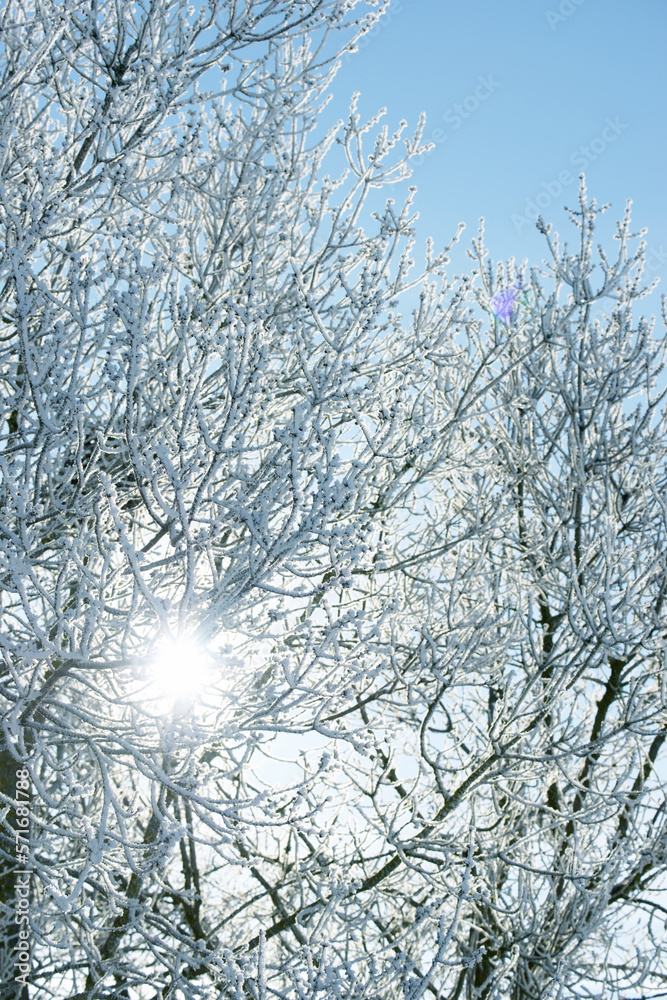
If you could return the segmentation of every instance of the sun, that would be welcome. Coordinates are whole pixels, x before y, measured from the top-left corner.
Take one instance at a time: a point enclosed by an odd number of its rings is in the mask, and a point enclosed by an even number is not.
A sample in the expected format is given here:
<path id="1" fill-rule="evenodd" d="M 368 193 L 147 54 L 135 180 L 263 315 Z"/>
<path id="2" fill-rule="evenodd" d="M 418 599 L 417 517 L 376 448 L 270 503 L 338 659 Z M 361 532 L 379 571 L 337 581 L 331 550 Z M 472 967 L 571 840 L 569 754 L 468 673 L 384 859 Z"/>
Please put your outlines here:
<path id="1" fill-rule="evenodd" d="M 152 658 L 150 674 L 153 687 L 157 695 L 176 705 L 197 699 L 211 680 L 211 656 L 194 641 L 186 638 L 163 640 L 158 646 Z"/>

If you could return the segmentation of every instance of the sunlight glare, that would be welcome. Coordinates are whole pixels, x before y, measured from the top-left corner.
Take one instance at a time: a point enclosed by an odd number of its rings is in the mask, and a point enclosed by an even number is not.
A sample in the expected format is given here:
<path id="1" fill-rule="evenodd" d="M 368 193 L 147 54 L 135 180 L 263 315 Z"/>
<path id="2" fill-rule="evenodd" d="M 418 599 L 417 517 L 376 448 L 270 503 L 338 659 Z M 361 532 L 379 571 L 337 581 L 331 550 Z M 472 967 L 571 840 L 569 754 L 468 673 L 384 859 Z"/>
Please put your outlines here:
<path id="1" fill-rule="evenodd" d="M 160 696 L 174 703 L 192 700 L 201 694 L 210 680 L 211 668 L 209 655 L 192 640 L 181 639 L 173 641 L 164 642 L 159 646 L 154 658 L 151 673 L 153 685 Z"/>

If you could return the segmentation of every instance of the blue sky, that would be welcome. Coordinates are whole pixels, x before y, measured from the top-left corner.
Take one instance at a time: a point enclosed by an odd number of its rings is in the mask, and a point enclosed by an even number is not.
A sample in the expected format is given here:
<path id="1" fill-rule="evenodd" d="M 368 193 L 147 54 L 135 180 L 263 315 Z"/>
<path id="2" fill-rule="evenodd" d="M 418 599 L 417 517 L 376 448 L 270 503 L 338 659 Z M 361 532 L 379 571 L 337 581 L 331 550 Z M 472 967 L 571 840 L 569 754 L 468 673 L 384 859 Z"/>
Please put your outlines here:
<path id="1" fill-rule="evenodd" d="M 665 187 L 667 60 L 664 56 L 667 21 L 666 0 L 511 0 L 506 4 L 488 0 L 392 0 L 390 11 L 353 56 L 345 57 L 333 86 L 334 98 L 326 114 L 327 121 L 346 116 L 352 92 L 360 91 L 359 111 L 364 119 L 386 105 L 389 128 L 406 118 L 411 131 L 422 111 L 427 112 L 425 139 L 437 142 L 434 150 L 417 166 L 411 180 L 390 192 L 399 203 L 409 183 L 418 187 L 414 205 L 418 211 L 416 259 L 427 236 L 432 235 L 438 248 L 448 242 L 460 221 L 467 223 L 461 244 L 468 247 L 481 215 L 485 217 L 485 241 L 493 260 L 514 258 L 540 264 L 547 247 L 530 217 L 538 209 L 564 239 L 575 240 L 562 206 L 576 206 L 579 174 L 584 168 L 589 196 L 612 204 L 601 225 L 600 236 L 609 254 L 616 248 L 611 237 L 629 196 L 633 201 L 633 230 L 647 227 L 648 276 L 662 278 L 645 311 L 656 312 L 660 293 L 667 292 L 667 210 Z M 459 253 L 453 259 L 454 272 L 473 266 Z"/>

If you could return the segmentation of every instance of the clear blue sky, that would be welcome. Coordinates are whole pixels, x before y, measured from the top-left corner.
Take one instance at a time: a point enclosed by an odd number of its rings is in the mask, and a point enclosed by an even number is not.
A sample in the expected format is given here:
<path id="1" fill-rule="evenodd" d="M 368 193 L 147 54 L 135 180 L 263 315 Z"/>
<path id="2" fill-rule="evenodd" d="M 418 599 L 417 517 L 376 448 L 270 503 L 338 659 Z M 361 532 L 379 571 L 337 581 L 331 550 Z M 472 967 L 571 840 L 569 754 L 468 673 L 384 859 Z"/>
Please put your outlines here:
<path id="1" fill-rule="evenodd" d="M 578 174 L 585 169 L 589 197 L 612 203 L 600 231 L 604 247 L 613 252 L 612 232 L 629 196 L 633 201 L 633 229 L 648 227 L 649 277 L 661 277 L 657 295 L 652 296 L 646 311 L 656 312 L 659 294 L 667 291 L 667 232 L 665 99 L 667 95 L 667 0 L 509 0 L 503 4 L 493 0 L 393 0 L 389 12 L 356 54 L 345 59 L 333 85 L 334 98 L 326 114 L 327 121 L 346 116 L 352 92 L 361 91 L 359 110 L 364 119 L 386 105 L 389 128 L 406 118 L 411 131 L 423 109 L 427 116 L 425 139 L 436 139 L 436 147 L 415 170 L 411 180 L 390 192 L 399 201 L 410 183 L 417 185 L 417 260 L 428 234 L 441 246 L 451 238 L 459 221 L 465 221 L 464 246 L 476 232 L 480 215 L 485 217 L 486 243 L 494 260 L 527 257 L 530 264 L 539 264 L 545 255 L 545 242 L 529 219 L 532 201 L 563 238 L 574 239 L 562 205 L 576 206 Z M 452 270 L 471 269 L 457 253 Z"/>

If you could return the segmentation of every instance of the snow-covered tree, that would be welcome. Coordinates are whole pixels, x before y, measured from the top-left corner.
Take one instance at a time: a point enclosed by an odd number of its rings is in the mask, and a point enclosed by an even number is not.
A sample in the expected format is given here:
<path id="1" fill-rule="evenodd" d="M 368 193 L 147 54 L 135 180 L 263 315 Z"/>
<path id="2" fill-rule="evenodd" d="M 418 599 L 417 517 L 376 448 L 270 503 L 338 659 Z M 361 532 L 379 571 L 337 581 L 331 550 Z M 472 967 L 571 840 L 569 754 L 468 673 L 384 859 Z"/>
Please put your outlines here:
<path id="1" fill-rule="evenodd" d="M 657 385 L 662 350 L 645 320 L 632 325 L 644 249 L 629 253 L 629 218 L 620 225 L 618 262 L 601 255 L 601 286 L 594 291 L 592 233 L 597 209 L 582 189 L 576 213 L 582 243 L 573 256 L 546 235 L 552 256 L 550 273 L 488 267 L 480 238 L 470 278 L 447 279 L 448 252 L 427 247 L 425 274 L 413 276 L 413 188 L 399 210 L 391 198 L 364 222 L 363 207 L 375 189 L 405 179 L 421 138 L 351 115 L 323 137 L 314 132 L 340 54 L 377 14 L 352 3 L 246 0 L 34 3 L 8 1 L 0 24 L 0 213 L 4 245 L 0 264 L 2 711 L 0 770 L 6 874 L 0 880 L 6 998 L 315 998 L 623 996 L 662 985 L 660 905 L 650 892 L 665 863 L 659 754 L 664 737 L 665 427 Z M 28 989 L 14 979 L 16 772 L 30 773 L 31 957 Z M 419 303 L 408 319 L 398 309 L 416 288 Z M 628 920 L 642 917 L 639 952 Z"/>
<path id="2" fill-rule="evenodd" d="M 419 719 L 420 748 L 439 792 L 430 811 L 442 820 L 432 833 L 441 840 L 429 859 L 464 839 L 463 820 L 471 824 L 474 852 L 470 871 L 480 895 L 470 902 L 452 954 L 467 961 L 447 997 L 630 997 L 662 995 L 667 971 L 664 964 L 666 841 L 664 743 L 666 735 L 665 666 L 667 567 L 667 431 L 662 370 L 666 340 L 653 337 L 653 322 L 632 317 L 633 304 L 647 293 L 641 282 L 645 247 L 631 252 L 630 205 L 616 231 L 617 251 L 611 256 L 594 243 L 596 218 L 604 209 L 589 201 L 582 177 L 578 205 L 568 212 L 579 243 L 572 254 L 539 219 L 548 247 L 546 267 L 525 274 L 487 264 L 481 234 L 471 253 L 481 280 L 477 301 L 494 316 L 492 329 L 482 328 L 480 346 L 499 345 L 502 376 L 490 385 L 485 413 L 473 428 L 479 458 L 477 516 L 467 564 L 476 574 L 462 585 L 459 552 L 442 563 L 436 580 L 430 556 L 411 571 L 438 614 L 431 615 L 427 650 L 434 667 Z M 447 522 L 434 499 L 430 548 L 446 543 Z M 470 607 L 468 641 L 452 646 L 452 619 L 463 623 L 466 604 Z M 448 977 L 435 965 L 437 986 Z M 433 619 L 440 622 L 435 644 Z"/>

